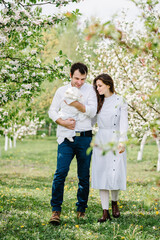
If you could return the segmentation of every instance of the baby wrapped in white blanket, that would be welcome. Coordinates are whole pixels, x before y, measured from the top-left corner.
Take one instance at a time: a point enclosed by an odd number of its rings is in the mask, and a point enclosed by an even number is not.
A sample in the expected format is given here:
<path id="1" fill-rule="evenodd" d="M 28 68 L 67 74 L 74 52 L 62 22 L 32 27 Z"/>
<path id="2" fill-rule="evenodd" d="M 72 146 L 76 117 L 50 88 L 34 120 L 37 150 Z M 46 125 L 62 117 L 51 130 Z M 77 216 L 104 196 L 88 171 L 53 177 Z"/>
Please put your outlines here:
<path id="1" fill-rule="evenodd" d="M 65 120 L 69 118 L 72 118 L 76 120 L 74 121 L 81 121 L 84 119 L 85 115 L 86 114 L 79 111 L 75 107 L 67 105 L 75 101 L 77 101 L 83 104 L 84 104 L 82 94 L 78 88 L 74 87 L 69 87 L 66 91 L 64 97 L 64 101 L 62 102 L 60 111 L 58 112 L 59 118 Z M 72 130 L 64 127 L 60 125 L 58 125 L 57 134 L 57 141 L 60 145 L 64 140 L 64 138 L 66 138 L 70 141 L 73 142 L 73 138 L 75 135 L 75 130 Z"/>

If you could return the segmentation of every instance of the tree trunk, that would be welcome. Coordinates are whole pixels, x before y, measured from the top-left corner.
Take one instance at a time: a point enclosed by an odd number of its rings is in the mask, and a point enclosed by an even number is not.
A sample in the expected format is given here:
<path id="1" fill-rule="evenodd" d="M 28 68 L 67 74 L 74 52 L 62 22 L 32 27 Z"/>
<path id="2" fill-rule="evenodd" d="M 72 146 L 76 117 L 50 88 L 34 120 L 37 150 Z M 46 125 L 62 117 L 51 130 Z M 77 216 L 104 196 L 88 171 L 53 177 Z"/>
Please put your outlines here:
<path id="1" fill-rule="evenodd" d="M 9 147 L 12 148 L 12 141 L 9 137 Z"/>
<path id="2" fill-rule="evenodd" d="M 8 149 L 8 137 L 6 133 L 5 138 L 5 145 L 4 150 L 7 151 Z"/>
<path id="3" fill-rule="evenodd" d="M 13 145 L 15 149 L 16 146 L 16 137 L 14 135 L 13 140 Z"/>
<path id="4" fill-rule="evenodd" d="M 142 160 L 143 153 L 144 147 L 147 137 L 147 133 L 146 132 L 143 136 L 140 146 L 140 152 L 139 150 L 137 158 L 138 162 L 140 160 Z"/>
<path id="5" fill-rule="evenodd" d="M 50 123 L 49 126 L 49 130 L 48 135 L 51 136 L 51 131 L 52 123 Z"/>
<path id="6" fill-rule="evenodd" d="M 158 156 L 157 167 L 157 171 L 160 171 L 160 141 L 157 137 L 156 140 L 156 141 L 158 149 Z"/>

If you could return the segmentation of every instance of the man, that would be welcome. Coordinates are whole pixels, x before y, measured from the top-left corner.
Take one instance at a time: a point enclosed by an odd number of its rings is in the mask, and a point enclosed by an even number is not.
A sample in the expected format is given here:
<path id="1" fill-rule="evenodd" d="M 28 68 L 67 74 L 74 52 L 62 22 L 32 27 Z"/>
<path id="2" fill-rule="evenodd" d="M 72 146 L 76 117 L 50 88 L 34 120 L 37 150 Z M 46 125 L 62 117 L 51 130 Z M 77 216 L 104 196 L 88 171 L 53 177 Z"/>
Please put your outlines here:
<path id="1" fill-rule="evenodd" d="M 95 116 L 97 109 L 97 101 L 95 92 L 92 85 L 85 83 L 88 71 L 86 64 L 79 63 L 75 63 L 71 66 L 70 73 L 71 80 L 70 84 L 60 87 L 56 92 L 49 110 L 49 116 L 52 120 L 58 124 L 57 131 L 58 133 L 59 129 L 59 125 L 65 127 L 71 130 L 75 129 L 76 134 L 74 138 L 73 136 L 74 141 L 72 142 L 65 138 L 63 142 L 58 145 L 57 160 L 57 168 L 54 177 L 52 187 L 52 197 L 51 201 L 52 211 L 52 216 L 50 220 L 50 223 L 58 225 L 60 221 L 61 206 L 63 201 L 64 185 L 65 179 L 68 173 L 69 169 L 72 160 L 75 155 L 77 159 L 78 177 L 79 180 L 77 196 L 78 202 L 76 203 L 77 209 L 77 217 L 79 218 L 84 217 L 87 206 L 88 197 L 89 193 L 89 170 L 90 168 L 91 154 L 87 156 L 86 151 L 90 144 L 92 138 L 92 134 L 91 119 Z M 84 104 L 77 101 L 72 102 L 70 106 L 74 107 L 84 114 L 85 116 L 82 121 L 75 121 L 75 119 L 71 118 L 64 120 L 59 117 L 58 113 L 64 100 L 64 93 L 68 87 L 77 87 L 81 92 L 83 96 L 84 100 Z"/>

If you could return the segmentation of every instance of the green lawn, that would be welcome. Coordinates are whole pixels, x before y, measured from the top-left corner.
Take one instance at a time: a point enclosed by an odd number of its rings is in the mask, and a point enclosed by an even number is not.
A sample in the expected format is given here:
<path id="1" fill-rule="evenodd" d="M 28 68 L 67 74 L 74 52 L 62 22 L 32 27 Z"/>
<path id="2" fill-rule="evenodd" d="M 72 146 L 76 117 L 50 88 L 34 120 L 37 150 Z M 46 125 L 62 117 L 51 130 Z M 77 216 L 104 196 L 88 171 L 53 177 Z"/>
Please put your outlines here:
<path id="1" fill-rule="evenodd" d="M 76 206 L 75 208 L 77 187 L 76 164 L 75 158 L 72 162 L 69 174 L 66 180 L 64 199 L 61 218 L 62 221 L 60 226 L 53 226 L 48 224 L 48 221 L 51 216 L 51 209 L 50 205 L 52 178 L 56 167 L 56 151 L 57 145 L 54 137 L 42 139 L 26 139 L 21 142 L 17 142 L 17 147 L 10 149 L 6 152 L 3 151 L 4 140 L 1 136 L 2 156 L 0 162 L 0 239 L 5 239 L 9 240 L 16 239 L 40 239 L 44 240 L 48 239 L 64 239 L 68 240 L 75 239 L 108 239 L 146 239 L 151 240 L 159 239 L 159 235 L 160 211 L 158 210 L 160 206 L 158 190 L 160 185 L 159 175 L 156 171 L 157 151 L 156 145 L 152 142 L 144 147 L 144 159 L 140 162 L 136 161 L 137 154 L 139 147 L 135 145 L 129 146 L 127 150 L 128 154 L 127 179 L 127 190 L 120 193 L 120 198 L 119 205 L 121 212 L 121 217 L 102 224 L 97 223 L 97 219 L 101 217 L 102 213 L 99 195 L 98 191 L 91 189 L 89 199 L 86 219 L 78 221 L 76 217 Z"/>

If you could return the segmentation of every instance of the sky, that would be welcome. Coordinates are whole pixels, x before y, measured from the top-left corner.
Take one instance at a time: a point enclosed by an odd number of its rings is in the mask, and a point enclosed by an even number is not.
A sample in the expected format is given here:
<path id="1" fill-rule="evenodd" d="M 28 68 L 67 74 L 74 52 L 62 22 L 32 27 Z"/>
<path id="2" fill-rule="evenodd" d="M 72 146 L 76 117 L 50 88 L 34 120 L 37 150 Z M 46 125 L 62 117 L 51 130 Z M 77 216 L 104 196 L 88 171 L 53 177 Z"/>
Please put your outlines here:
<path id="1" fill-rule="evenodd" d="M 89 19 L 92 17 L 100 18 L 101 22 L 105 22 L 111 19 L 112 15 L 119 13 L 123 10 L 127 10 L 127 17 L 128 21 L 133 21 L 137 15 L 138 11 L 134 4 L 134 3 L 129 0 L 84 0 L 79 3 L 71 3 L 64 8 L 58 9 L 54 6 L 50 5 L 43 6 L 43 14 L 52 14 L 57 12 L 58 11 L 70 11 L 74 10 L 78 8 L 82 14 L 81 18 L 83 22 L 85 19 Z"/>

